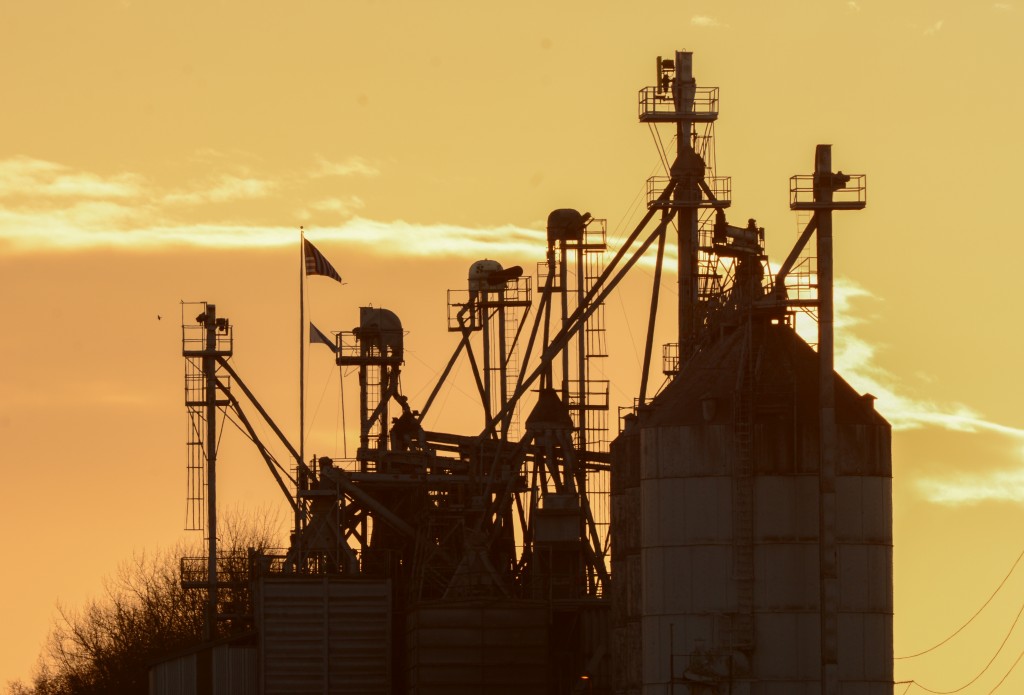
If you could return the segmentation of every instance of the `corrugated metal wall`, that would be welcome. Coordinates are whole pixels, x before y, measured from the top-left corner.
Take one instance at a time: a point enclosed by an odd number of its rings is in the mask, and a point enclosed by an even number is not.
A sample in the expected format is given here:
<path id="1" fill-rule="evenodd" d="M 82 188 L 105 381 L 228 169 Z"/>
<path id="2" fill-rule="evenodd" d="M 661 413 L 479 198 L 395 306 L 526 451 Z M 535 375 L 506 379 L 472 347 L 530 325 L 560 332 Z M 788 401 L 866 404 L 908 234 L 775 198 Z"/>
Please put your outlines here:
<path id="1" fill-rule="evenodd" d="M 642 684 L 642 637 L 641 626 L 642 612 L 640 584 L 643 576 L 641 570 L 640 441 L 639 431 L 633 423 L 629 430 L 614 441 L 611 448 L 615 464 L 611 477 L 611 588 L 611 636 L 613 692 L 622 695 L 639 695 Z"/>
<path id="2" fill-rule="evenodd" d="M 685 655 L 699 649 L 727 649 L 736 609 L 733 494 L 730 475 L 733 456 L 719 453 L 731 437 L 731 426 L 680 427 L 645 430 L 646 468 L 642 484 L 644 539 L 644 645 L 674 643 L 675 667 L 669 666 L 670 649 L 644 650 L 644 693 L 668 692 L 663 684 L 672 669 L 678 678 L 688 662 Z M 818 479 L 811 475 L 760 475 L 754 480 L 754 550 L 756 650 L 747 655 L 750 670 L 722 665 L 722 677 L 731 672 L 735 686 L 746 680 L 751 693 L 816 693 L 820 687 L 819 638 Z M 839 676 L 844 691 L 880 694 L 891 690 L 892 588 L 891 481 L 886 475 L 837 475 L 837 550 L 839 566 Z M 855 449 L 860 427 L 839 425 L 840 450 Z M 862 471 L 886 467 L 875 459 L 875 447 L 868 447 L 861 462 Z"/>
<path id="3" fill-rule="evenodd" d="M 194 653 L 183 655 L 152 667 L 149 673 L 149 695 L 257 695 L 257 656 L 255 647 L 222 644 L 211 648 L 201 649 Z"/>
<path id="4" fill-rule="evenodd" d="M 391 623 L 390 581 L 384 580 L 354 580 L 322 577 L 264 577 L 259 580 L 257 594 L 257 626 L 260 636 L 260 652 L 262 667 L 262 695 L 384 695 L 390 693 Z"/>
<path id="5" fill-rule="evenodd" d="M 545 603 L 529 601 L 468 599 L 463 601 L 447 601 L 421 604 L 409 612 L 407 620 L 408 674 L 408 694 L 413 695 L 476 695 L 483 693 L 498 695 L 517 695 L 546 692 L 548 673 L 548 609 Z"/>
<path id="6" fill-rule="evenodd" d="M 149 670 L 149 695 L 197 695 L 196 668 L 197 659 L 195 654 L 190 654 L 158 664 Z"/>
<path id="7" fill-rule="evenodd" d="M 212 655 L 213 667 L 212 671 L 213 695 L 257 695 L 258 689 L 257 666 L 257 647 L 243 647 L 221 646 L 214 649 Z"/>

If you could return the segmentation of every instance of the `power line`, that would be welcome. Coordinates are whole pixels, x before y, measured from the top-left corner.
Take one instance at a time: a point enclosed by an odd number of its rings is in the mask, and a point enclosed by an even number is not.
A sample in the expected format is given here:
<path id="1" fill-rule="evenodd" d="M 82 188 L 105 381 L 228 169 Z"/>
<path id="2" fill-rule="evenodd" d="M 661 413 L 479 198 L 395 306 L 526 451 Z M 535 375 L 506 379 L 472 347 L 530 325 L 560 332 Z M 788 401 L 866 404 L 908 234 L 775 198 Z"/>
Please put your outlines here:
<path id="1" fill-rule="evenodd" d="M 1017 658 L 1005 675 L 1003 677 L 989 693 L 988 695 L 992 695 L 1003 683 L 1006 679 L 1014 670 L 1024 656 L 1024 651 L 1022 651 Z"/>
<path id="2" fill-rule="evenodd" d="M 1024 610 L 1024 604 L 1022 604 L 1020 609 L 1003 640 L 992 657 L 982 670 L 973 678 L 968 682 L 956 689 L 947 691 L 934 690 L 926 687 L 913 680 L 913 684 L 922 689 L 935 695 L 949 695 L 960 692 L 977 681 L 988 669 L 999 655 L 1009 639 Z M 1009 674 L 1009 671 L 996 686 L 997 689 Z M 1018 657 L 1010 671 L 1017 665 L 1021 657 Z"/>
<path id="3" fill-rule="evenodd" d="M 996 692 L 1015 669 L 1024 657 L 1024 651 L 1022 651 L 1006 673 L 1003 676 L 997 684 L 989 691 L 987 695 L 991 695 Z M 912 686 L 916 685 L 920 688 L 928 690 L 913 680 L 908 681 L 898 681 L 893 684 L 895 685 L 907 683 L 908 686 L 901 695 L 906 695 L 906 694 Z"/>
<path id="4" fill-rule="evenodd" d="M 969 625 L 988 605 L 1003 587 L 1016 568 L 1024 556 L 1024 551 L 1022 551 L 1013 564 L 1009 571 L 994 591 L 979 609 L 962 625 L 945 639 L 929 648 L 917 653 L 899 657 L 894 657 L 894 660 L 898 660 L 914 658 L 930 652 L 947 643 Z"/>

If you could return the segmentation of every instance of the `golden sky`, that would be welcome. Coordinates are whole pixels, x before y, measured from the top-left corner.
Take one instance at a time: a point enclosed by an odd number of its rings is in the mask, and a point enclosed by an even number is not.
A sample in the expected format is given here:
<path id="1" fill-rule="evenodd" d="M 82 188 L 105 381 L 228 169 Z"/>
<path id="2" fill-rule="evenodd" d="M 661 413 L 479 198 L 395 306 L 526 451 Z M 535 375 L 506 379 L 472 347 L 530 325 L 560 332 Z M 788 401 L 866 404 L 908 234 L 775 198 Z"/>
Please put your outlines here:
<path id="1" fill-rule="evenodd" d="M 464 287 L 468 264 L 484 256 L 529 267 L 541 258 L 543 221 L 554 207 L 575 207 L 608 219 L 612 238 L 622 238 L 637 218 L 635 203 L 659 160 L 648 129 L 636 122 L 636 91 L 654 81 L 654 57 L 691 49 L 699 85 L 721 87 L 718 173 L 732 176 L 734 225 L 753 217 L 767 229 L 769 254 L 781 262 L 798 234 L 787 196 L 789 176 L 812 171 L 814 145 L 832 143 L 835 168 L 869 175 L 866 211 L 836 215 L 836 270 L 841 282 L 839 366 L 853 386 L 879 396 L 878 407 L 894 424 L 896 653 L 912 654 L 945 639 L 984 603 L 1024 548 L 1018 532 L 1024 519 L 1024 353 L 1017 301 L 1024 293 L 1024 239 L 1015 207 L 1024 152 L 1021 37 L 1024 2 L 809 0 L 686 2 L 516 2 L 302 0 L 286 3 L 227 0 L 14 0 L 0 4 L 0 279 L 7 327 L 0 334 L 0 456 L 4 469 L 2 524 L 6 537 L 0 608 L 0 683 L 29 675 L 58 602 L 72 607 L 101 592 L 103 579 L 135 553 L 164 550 L 183 538 L 186 416 L 183 406 L 179 300 L 210 300 L 236 325 L 236 366 L 288 433 L 297 430 L 298 226 L 302 224 L 348 283 L 309 282 L 310 316 L 323 331 L 351 329 L 363 303 L 394 309 L 409 329 L 404 391 L 423 400 L 455 342 L 445 330 L 445 289 Z M 934 690 L 953 690 L 981 673 L 1012 625 L 1024 590 L 1022 567 L 968 629 L 930 655 L 896 662 L 897 680 L 914 679 Z M 607 363 L 621 404 L 631 399 L 643 326 L 633 303 L 643 306 L 651 275 L 642 269 L 606 311 L 616 353 Z M 222 444 L 222 508 L 249 511 L 284 505 L 253 448 L 229 431 Z M 308 450 L 339 456 L 337 376 L 326 349 L 310 350 Z M 965 693 L 990 692 L 1024 650 L 1024 627 L 1017 626 L 994 662 Z M 435 426 L 475 427 L 468 397 L 454 390 L 438 402 Z M 1024 690 L 1023 665 L 1002 684 L 1000 693 Z M 667 276 L 663 297 L 675 301 L 674 276 Z"/>

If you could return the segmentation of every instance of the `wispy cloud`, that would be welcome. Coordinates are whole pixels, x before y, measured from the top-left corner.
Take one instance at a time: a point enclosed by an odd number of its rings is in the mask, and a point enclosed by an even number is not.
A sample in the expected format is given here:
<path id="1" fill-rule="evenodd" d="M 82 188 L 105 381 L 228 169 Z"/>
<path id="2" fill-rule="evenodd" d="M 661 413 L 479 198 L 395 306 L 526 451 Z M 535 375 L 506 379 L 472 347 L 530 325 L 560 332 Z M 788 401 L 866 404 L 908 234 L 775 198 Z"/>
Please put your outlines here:
<path id="1" fill-rule="evenodd" d="M 237 159 L 211 149 L 192 154 L 191 158 L 204 163 L 215 172 L 204 178 L 168 188 L 135 173 L 123 172 L 104 174 L 74 169 L 66 164 L 25 156 L 18 156 L 0 160 L 0 198 L 6 206 L 20 208 L 32 207 L 51 208 L 61 205 L 60 201 L 101 200 L 122 202 L 132 199 L 145 199 L 147 205 L 190 206 L 265 198 L 286 188 L 300 186 L 313 180 L 334 177 L 373 177 L 380 174 L 378 169 L 360 157 L 351 157 L 343 161 L 332 161 L 318 155 L 310 168 L 271 178 L 253 173 L 249 166 L 238 166 Z"/>
<path id="2" fill-rule="evenodd" d="M 923 34 L 926 35 L 933 35 L 937 33 L 942 29 L 944 24 L 943 20 L 939 20 L 924 29 Z"/>
<path id="3" fill-rule="evenodd" d="M 256 200 L 302 187 L 296 181 L 271 179 L 254 175 L 244 168 L 241 173 L 217 174 L 186 187 L 167 191 L 138 175 L 122 174 L 105 177 L 87 172 L 76 172 L 66 165 L 20 156 L 0 163 L 0 250 L 26 253 L 83 251 L 101 249 L 153 251 L 169 247 L 224 248 L 271 248 L 295 244 L 296 227 L 231 220 L 208 223 L 184 221 L 196 205 Z M 342 222 L 331 225 L 315 224 L 310 235 L 319 240 L 359 245 L 369 252 L 418 257 L 504 254 L 516 257 L 534 257 L 542 250 L 547 236 L 542 231 L 509 225 L 475 228 L 445 224 L 418 224 L 401 220 L 382 221 L 354 215 L 365 206 L 360 196 L 352 195 L 315 198 L 298 210 L 299 220 L 322 219 L 324 212 Z M 329 176 L 375 176 L 378 170 L 356 156 L 339 163 L 320 158 L 305 180 Z"/>
<path id="4" fill-rule="evenodd" d="M 537 256 L 546 242 L 546 235 L 544 231 L 508 225 L 485 228 L 475 228 L 445 224 L 420 225 L 400 221 L 382 222 L 359 218 L 355 218 L 341 227 L 317 231 L 317 237 L 364 244 L 373 247 L 386 246 L 389 255 L 400 249 L 405 256 L 444 256 L 453 257 L 489 255 L 506 255 L 518 258 Z"/>
<path id="5" fill-rule="evenodd" d="M 1024 429 L 993 422 L 968 406 L 960 403 L 942 403 L 910 396 L 898 377 L 882 367 L 877 361 L 879 344 L 862 338 L 857 329 L 868 321 L 864 307 L 871 302 L 881 301 L 865 288 L 847 279 L 836 279 L 834 295 L 835 367 L 837 372 L 858 391 L 876 396 L 876 409 L 885 416 L 895 429 L 904 431 L 934 428 L 957 432 L 975 433 L 986 432 L 1024 439 Z M 793 298 L 812 299 L 816 296 L 817 276 L 813 273 L 799 273 L 800 265 L 787 278 L 788 295 Z M 796 330 L 810 344 L 817 344 L 817 323 L 805 314 L 797 314 Z M 771 272 L 777 275 L 779 267 L 772 263 Z"/>
<path id="6" fill-rule="evenodd" d="M 1013 9 L 1013 5 L 1009 3 L 1002 2 L 998 2 L 993 4 L 993 9 L 999 11 L 1009 11 Z"/>
<path id="7" fill-rule="evenodd" d="M 836 370 L 858 391 L 869 393 L 877 397 L 876 407 L 891 423 L 896 431 L 937 429 L 960 433 L 996 435 L 1005 446 L 1023 454 L 1024 429 L 992 421 L 966 405 L 958 403 L 940 403 L 907 395 L 897 377 L 879 366 L 876 360 L 876 347 L 859 336 L 856 328 L 866 321 L 855 306 L 875 298 L 867 290 L 848 281 L 837 282 L 835 296 L 836 318 Z M 914 483 L 922 497 L 931 503 L 946 505 L 967 505 L 985 502 L 1024 502 L 1024 468 L 1009 470 L 1005 468 L 996 471 L 945 474 L 920 478 Z"/>
<path id="8" fill-rule="evenodd" d="M 83 198 L 90 199 L 113 198 L 122 199 L 141 196 L 144 185 L 142 177 L 129 173 L 119 173 L 109 177 L 87 172 L 76 172 L 66 165 L 34 158 L 20 156 L 0 161 L 0 198 L 14 198 L 26 196 L 49 199 L 58 198 Z"/>
<path id="9" fill-rule="evenodd" d="M 317 166 L 309 174 L 314 177 L 345 176 L 357 176 L 374 177 L 380 174 L 380 170 L 360 157 L 351 157 L 341 162 L 333 162 L 321 156 L 317 156 Z"/>
<path id="10" fill-rule="evenodd" d="M 152 251 L 173 247 L 214 248 L 269 248 L 290 246 L 295 243 L 297 230 L 291 227 L 236 224 L 133 224 L 132 210 L 120 208 L 86 209 L 75 207 L 44 215 L 0 210 L 0 241 L 13 250 L 23 252 L 61 251 L 66 252 L 106 249 Z M 316 228 L 309 234 L 314 239 L 358 245 L 371 252 L 420 257 L 506 254 L 516 256 L 535 256 L 547 237 L 544 232 L 507 225 L 491 228 L 474 228 L 443 224 L 420 225 L 399 220 L 386 222 L 354 217 L 337 226 Z M 120 225 L 112 225 L 110 215 L 126 217 Z"/>
<path id="11" fill-rule="evenodd" d="M 163 199 L 164 203 L 172 205 L 182 204 L 187 205 L 194 205 L 229 202 L 241 200 L 250 200 L 265 197 L 278 187 L 277 182 L 257 177 L 245 177 L 230 175 L 221 175 L 206 185 L 201 185 L 191 190 L 170 192 Z"/>
<path id="12" fill-rule="evenodd" d="M 299 210 L 298 217 L 303 220 L 309 220 L 313 218 L 313 212 L 324 213 L 322 212 L 334 213 L 342 217 L 350 217 L 357 211 L 363 208 L 365 204 L 363 200 L 357 196 L 353 195 L 344 198 L 332 197 L 316 201 L 309 205 L 307 209 Z"/>
<path id="13" fill-rule="evenodd" d="M 690 20 L 690 24 L 695 27 L 702 28 L 718 28 L 724 26 L 715 18 L 704 15 L 693 15 Z"/>
<path id="14" fill-rule="evenodd" d="M 992 422 L 968 406 L 956 403 L 939 403 L 909 396 L 904 393 L 897 377 L 880 366 L 876 361 L 877 347 L 859 336 L 856 329 L 866 320 L 853 306 L 865 300 L 878 299 L 865 289 L 847 280 L 837 282 L 835 289 L 836 369 L 856 390 L 874 395 L 877 399 L 876 407 L 897 430 L 910 430 L 933 427 L 960 432 L 991 432 L 1024 440 L 1024 429 Z"/>
<path id="15" fill-rule="evenodd" d="M 169 187 L 135 173 L 102 174 L 75 169 L 65 164 L 21 155 L 0 161 L 0 247 L 7 251 L 34 252 L 59 249 L 63 251 L 102 248 L 154 249 L 166 244 L 204 246 L 237 245 L 239 239 L 248 239 L 252 246 L 274 245 L 278 229 L 254 223 L 251 202 L 266 203 L 257 210 L 290 209 L 298 202 L 297 221 L 320 220 L 325 212 L 331 223 L 348 218 L 364 207 L 364 201 L 356 195 L 324 196 L 327 176 L 376 176 L 377 170 L 357 156 L 338 163 L 319 157 L 311 168 L 273 178 L 254 173 L 249 165 L 238 165 L 237 159 L 212 150 L 194 154 L 206 160 L 211 173 L 204 178 Z M 215 225 L 196 223 L 204 219 L 217 221 Z M 207 212 L 203 206 L 218 206 Z"/>
<path id="16" fill-rule="evenodd" d="M 848 0 L 846 5 L 849 10 L 857 12 L 861 11 L 860 5 L 854 0 Z"/>
<path id="17" fill-rule="evenodd" d="M 930 478 L 918 480 L 916 486 L 924 498 L 936 504 L 951 506 L 974 505 L 985 502 L 1007 502 L 1020 503 L 1024 502 L 1024 467 L 1023 469 L 998 471 L 987 474 L 961 474 L 942 479 Z"/>

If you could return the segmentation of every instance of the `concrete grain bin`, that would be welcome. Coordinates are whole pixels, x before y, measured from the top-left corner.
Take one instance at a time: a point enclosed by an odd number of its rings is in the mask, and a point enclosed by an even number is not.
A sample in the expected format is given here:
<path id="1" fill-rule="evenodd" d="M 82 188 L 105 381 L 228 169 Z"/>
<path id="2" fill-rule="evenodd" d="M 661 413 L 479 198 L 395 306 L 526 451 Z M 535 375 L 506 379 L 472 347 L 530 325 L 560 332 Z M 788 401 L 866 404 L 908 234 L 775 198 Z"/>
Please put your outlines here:
<path id="1" fill-rule="evenodd" d="M 687 362 L 678 376 L 637 418 L 613 446 L 613 634 L 616 693 L 749 693 L 753 695 L 811 695 L 821 692 L 822 672 L 820 649 L 822 630 L 819 531 L 818 355 L 786 325 L 753 319 L 746 328 L 736 328 Z M 838 588 L 836 621 L 838 692 L 847 695 L 888 695 L 892 690 L 892 536 L 890 426 L 874 409 L 871 397 L 859 395 L 837 375 L 835 392 L 838 450 L 834 518 Z"/>

